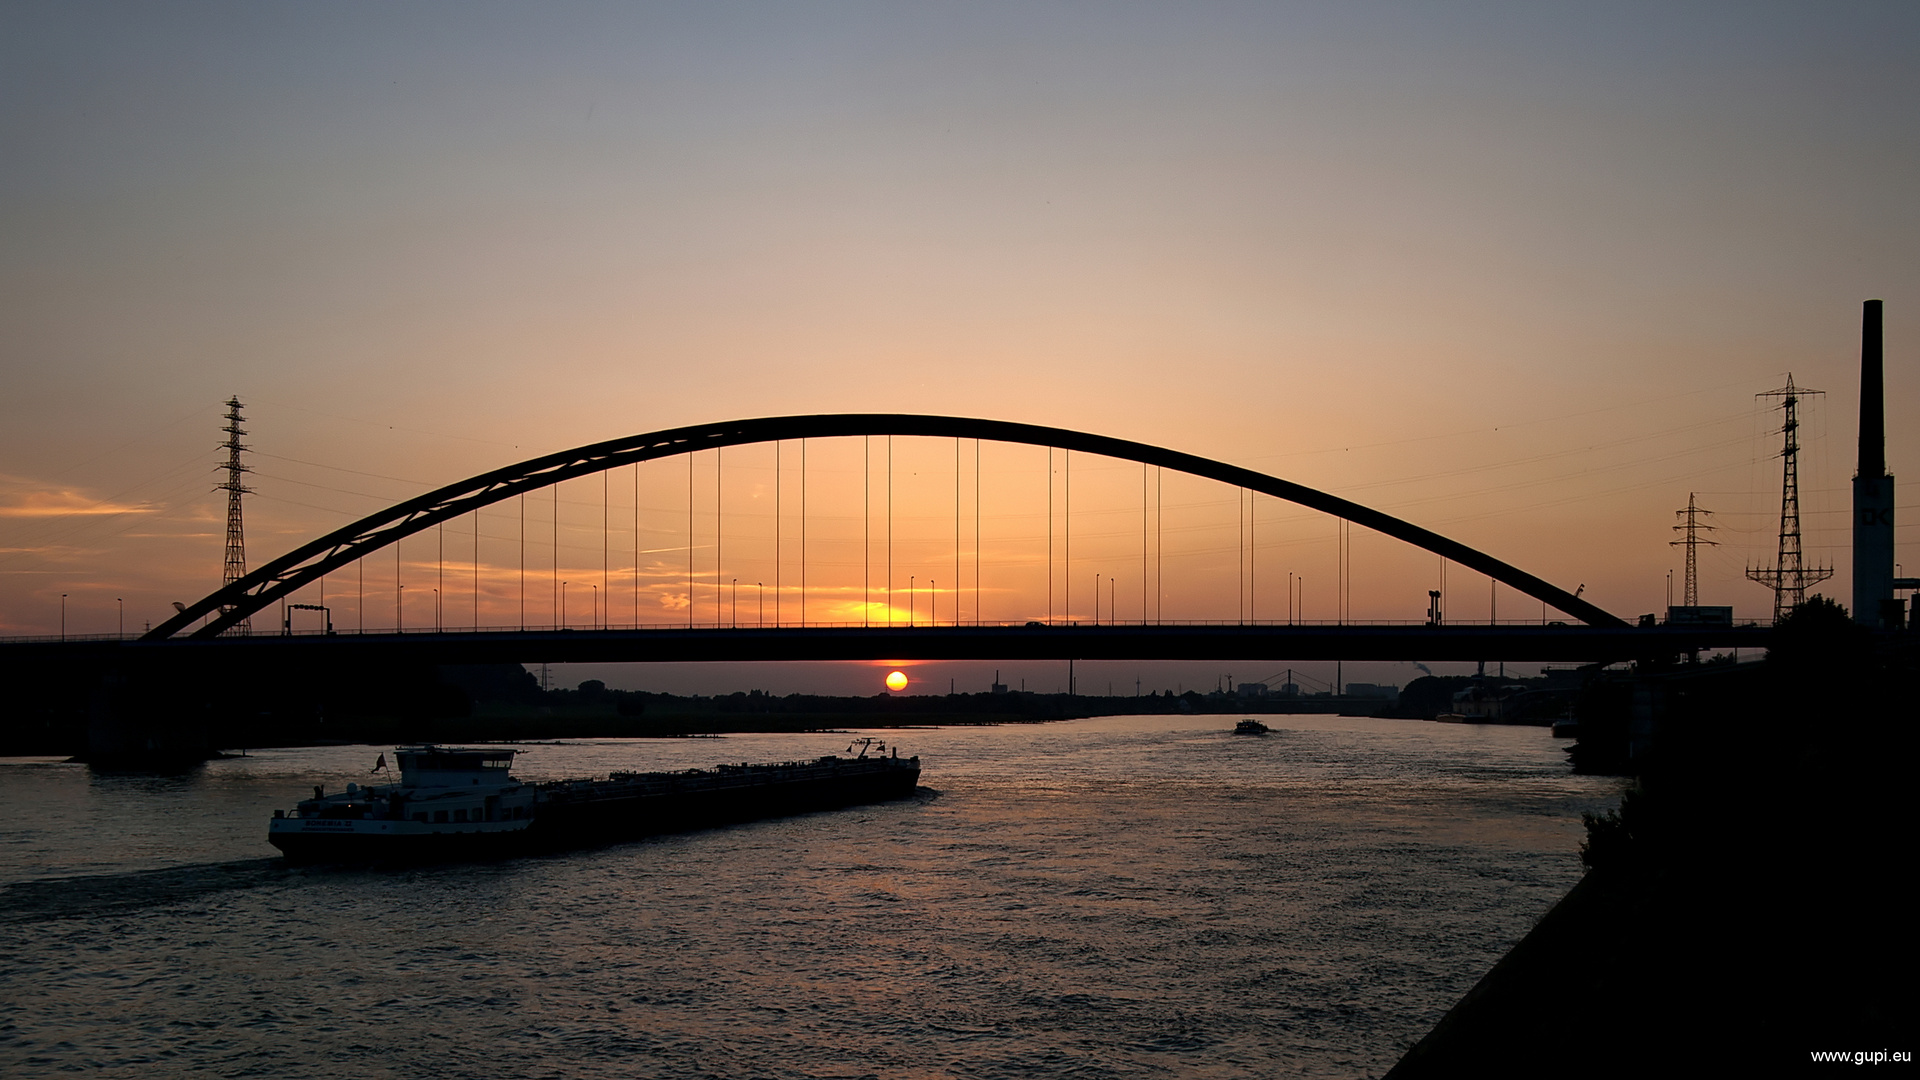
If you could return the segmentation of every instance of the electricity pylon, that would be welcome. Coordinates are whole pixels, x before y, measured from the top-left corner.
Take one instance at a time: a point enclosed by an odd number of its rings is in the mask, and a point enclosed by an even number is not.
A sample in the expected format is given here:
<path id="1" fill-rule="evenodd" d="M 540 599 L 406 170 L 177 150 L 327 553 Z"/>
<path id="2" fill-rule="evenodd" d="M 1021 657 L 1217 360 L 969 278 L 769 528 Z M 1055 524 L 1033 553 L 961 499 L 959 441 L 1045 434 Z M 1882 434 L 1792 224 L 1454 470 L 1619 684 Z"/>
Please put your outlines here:
<path id="1" fill-rule="evenodd" d="M 249 449 L 240 440 L 247 432 L 242 427 L 242 404 L 235 395 L 227 401 L 226 426 L 222 429 L 229 435 L 222 447 L 228 451 L 228 459 L 223 467 L 228 475 L 226 481 L 213 489 L 228 491 L 227 531 L 222 583 L 223 587 L 231 585 L 247 575 L 242 514 L 242 496 L 252 490 L 242 483 L 242 474 L 252 470 L 241 462 L 240 454 Z M 243 619 L 228 630 L 228 634 L 242 636 L 250 634 L 250 620 Z"/>
<path id="2" fill-rule="evenodd" d="M 1686 607 L 1698 606 L 1698 595 L 1696 561 L 1696 548 L 1699 543 L 1717 547 L 1717 542 L 1700 538 L 1698 533 L 1714 531 L 1714 527 L 1698 520 L 1700 515 L 1711 516 L 1712 511 L 1697 507 L 1695 493 L 1690 493 L 1688 507 L 1674 512 L 1682 523 L 1671 527 L 1676 531 L 1684 533 L 1684 539 L 1670 541 L 1670 546 L 1685 546 L 1684 603 Z"/>
<path id="3" fill-rule="evenodd" d="M 1797 405 L 1801 396 L 1824 394 L 1824 391 L 1795 388 L 1790 372 L 1783 388 L 1761 393 L 1755 397 L 1779 397 L 1784 415 L 1783 431 L 1783 486 L 1777 559 L 1773 567 L 1747 568 L 1746 574 L 1749 578 L 1772 589 L 1775 595 L 1773 622 L 1777 624 L 1783 615 L 1804 602 L 1806 588 L 1833 576 L 1832 567 L 1805 567 L 1803 558 L 1797 478 L 1798 428 Z"/>

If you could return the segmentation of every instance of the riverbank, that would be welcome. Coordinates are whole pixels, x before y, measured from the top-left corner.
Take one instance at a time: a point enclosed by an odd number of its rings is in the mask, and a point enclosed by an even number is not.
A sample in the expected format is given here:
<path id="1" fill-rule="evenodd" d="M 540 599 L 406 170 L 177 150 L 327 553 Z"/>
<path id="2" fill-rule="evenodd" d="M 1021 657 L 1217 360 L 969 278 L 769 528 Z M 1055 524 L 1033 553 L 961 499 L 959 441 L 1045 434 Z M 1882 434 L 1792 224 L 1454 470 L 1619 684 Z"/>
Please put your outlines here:
<path id="1" fill-rule="evenodd" d="M 1618 812 L 1589 818 L 1583 856 L 1591 870 L 1387 1075 L 1394 1080 L 1462 1076 L 1615 1076 L 1682 1071 L 1721 1075 L 1776 1075 L 1812 1068 L 1812 1052 L 1910 1052 L 1920 1004 L 1912 974 L 1919 958 L 1909 885 L 1917 822 L 1910 778 L 1916 741 L 1910 716 L 1917 656 L 1909 640 L 1862 640 L 1830 611 L 1799 634 L 1790 626 L 1764 668 L 1677 692 Z"/>
<path id="2" fill-rule="evenodd" d="M 1910 1050 L 1916 1004 L 1911 983 L 1913 942 L 1904 901 L 1889 887 L 1830 891 L 1824 898 L 1767 873 L 1738 873 L 1715 884 L 1696 874 L 1655 879 L 1592 870 L 1386 1074 L 1388 1080 L 1473 1076 L 1611 1077 L 1693 1070 L 1715 1075 L 1774 1075 L 1809 1067 L 1811 1051 Z"/>

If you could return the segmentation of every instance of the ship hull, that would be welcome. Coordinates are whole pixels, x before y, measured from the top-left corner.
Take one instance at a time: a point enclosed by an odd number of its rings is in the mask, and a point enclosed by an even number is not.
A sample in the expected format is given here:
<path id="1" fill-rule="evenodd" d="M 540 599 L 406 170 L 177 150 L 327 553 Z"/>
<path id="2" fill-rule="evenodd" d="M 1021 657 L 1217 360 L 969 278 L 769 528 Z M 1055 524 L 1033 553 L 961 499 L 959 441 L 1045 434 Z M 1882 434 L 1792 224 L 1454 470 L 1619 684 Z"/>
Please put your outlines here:
<path id="1" fill-rule="evenodd" d="M 612 784 L 595 790 L 559 793 L 541 804 L 532 822 L 532 845 L 549 849 L 591 845 L 905 798 L 914 794 L 919 770 L 903 766 L 850 774 L 790 778 L 758 778 L 749 773 L 721 783 L 685 785 L 676 790 L 624 791 Z"/>
<path id="2" fill-rule="evenodd" d="M 601 781 L 566 782 L 542 785 L 530 816 L 524 820 L 433 823 L 405 820 L 341 820 L 307 817 L 276 818 L 270 823 L 269 840 L 292 863 L 418 863 L 472 861 L 600 846 L 659 835 L 907 798 L 915 792 L 919 775 L 918 760 L 862 759 L 800 766 L 745 766 L 675 774 L 638 774 Z"/>
<path id="3" fill-rule="evenodd" d="M 452 862 L 507 857 L 535 850 L 529 827 L 508 831 L 497 830 L 383 831 L 377 828 L 352 830 L 317 828 L 338 822 L 286 820 L 272 821 L 268 841 L 281 851 L 290 864 L 353 863 L 417 863 Z M 388 823 L 365 822 L 372 827 Z"/>

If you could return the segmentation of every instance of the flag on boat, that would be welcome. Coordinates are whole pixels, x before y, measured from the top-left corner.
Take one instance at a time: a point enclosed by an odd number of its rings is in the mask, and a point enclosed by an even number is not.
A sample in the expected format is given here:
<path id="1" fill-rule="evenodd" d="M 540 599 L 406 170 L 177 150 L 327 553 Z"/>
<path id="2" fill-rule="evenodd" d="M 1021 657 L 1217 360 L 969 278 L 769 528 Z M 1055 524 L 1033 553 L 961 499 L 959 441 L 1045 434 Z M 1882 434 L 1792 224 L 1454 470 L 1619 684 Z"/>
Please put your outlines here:
<path id="1" fill-rule="evenodd" d="M 376 764 L 370 772 L 378 772 L 387 768 L 387 764 L 385 760 L 384 753 L 380 753 Z"/>

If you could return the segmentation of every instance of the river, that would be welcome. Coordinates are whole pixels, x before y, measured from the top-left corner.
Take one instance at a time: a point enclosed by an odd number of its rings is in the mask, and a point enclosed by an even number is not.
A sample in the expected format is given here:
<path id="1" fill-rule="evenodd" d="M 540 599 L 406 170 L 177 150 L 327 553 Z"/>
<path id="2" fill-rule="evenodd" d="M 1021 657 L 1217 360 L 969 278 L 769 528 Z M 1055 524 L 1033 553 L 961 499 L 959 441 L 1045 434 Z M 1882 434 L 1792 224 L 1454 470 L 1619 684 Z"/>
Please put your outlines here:
<path id="1" fill-rule="evenodd" d="M 868 732 L 923 760 L 922 790 L 914 799 L 548 857 L 414 870 L 287 869 L 271 858 L 265 819 L 322 784 L 366 778 L 380 747 L 266 749 L 167 778 L 108 775 L 47 759 L 0 760 L 0 1075 L 277 1077 L 854 1078 L 1358 1077 L 1382 1074 L 1579 878 L 1580 812 L 1616 802 L 1618 781 L 1573 776 L 1545 730 L 1331 717 L 1271 717 L 1268 737 L 1231 736 L 1232 717 L 1154 717 Z M 515 774 L 534 779 L 809 757 L 846 750 L 847 734 L 599 741 L 525 746 Z"/>

